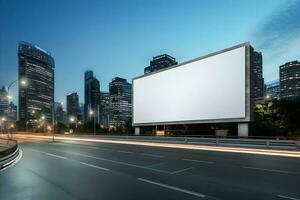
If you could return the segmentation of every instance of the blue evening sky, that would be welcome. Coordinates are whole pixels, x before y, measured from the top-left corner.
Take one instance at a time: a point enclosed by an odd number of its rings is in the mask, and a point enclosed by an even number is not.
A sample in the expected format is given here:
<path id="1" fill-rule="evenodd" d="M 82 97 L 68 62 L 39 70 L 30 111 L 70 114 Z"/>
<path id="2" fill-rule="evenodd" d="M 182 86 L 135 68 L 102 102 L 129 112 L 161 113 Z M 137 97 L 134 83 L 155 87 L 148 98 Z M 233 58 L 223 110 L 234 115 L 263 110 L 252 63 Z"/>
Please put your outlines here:
<path id="1" fill-rule="evenodd" d="M 18 77 L 17 72 L 18 68 L 17 51 L 18 41 L 24 41 L 33 43 L 50 52 L 55 60 L 55 101 L 65 101 L 66 94 L 75 91 L 79 93 L 81 102 L 83 102 L 83 79 L 84 71 L 88 69 L 93 70 L 95 75 L 100 81 L 102 91 L 108 91 L 108 84 L 113 77 L 120 76 L 131 82 L 131 78 L 142 75 L 144 67 L 148 66 L 152 57 L 160 54 L 167 53 L 173 56 L 180 62 L 186 61 L 230 46 L 249 41 L 256 50 L 262 51 L 264 58 L 264 75 L 266 82 L 278 78 L 278 69 L 279 65 L 291 60 L 299 59 L 300 45 L 300 28 L 299 24 L 300 14 L 300 1 L 288 0 L 240 0 L 177 0 L 96 0 L 0 0 L 0 85 L 7 85 Z M 14 102 L 17 102 L 17 85 L 13 89 Z"/>

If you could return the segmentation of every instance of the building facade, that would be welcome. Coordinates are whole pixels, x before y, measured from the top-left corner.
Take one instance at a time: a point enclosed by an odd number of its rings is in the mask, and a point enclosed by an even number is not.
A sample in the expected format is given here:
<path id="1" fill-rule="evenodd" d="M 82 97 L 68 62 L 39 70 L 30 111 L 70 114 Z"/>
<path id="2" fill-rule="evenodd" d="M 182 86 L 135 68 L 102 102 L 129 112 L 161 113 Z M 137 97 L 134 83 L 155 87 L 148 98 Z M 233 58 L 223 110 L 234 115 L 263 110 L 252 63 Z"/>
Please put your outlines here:
<path id="1" fill-rule="evenodd" d="M 281 65 L 279 70 L 280 84 L 280 97 L 281 99 L 290 98 L 299 98 L 300 96 L 300 62 L 298 61 L 291 61 L 293 62 L 288 62 L 283 65 Z"/>
<path id="2" fill-rule="evenodd" d="M 279 80 L 275 80 L 273 81 L 272 81 L 266 84 L 266 95 L 267 97 L 271 97 L 273 99 L 279 99 L 280 97 L 280 87 Z"/>
<path id="3" fill-rule="evenodd" d="M 54 111 L 55 119 L 55 123 L 65 123 L 64 115 L 63 104 L 62 102 L 55 102 L 54 105 Z"/>
<path id="4" fill-rule="evenodd" d="M 17 106 L 12 102 L 11 101 L 8 107 L 7 116 L 8 121 L 12 123 L 15 123 L 17 120 Z"/>
<path id="5" fill-rule="evenodd" d="M 171 56 L 167 54 L 163 54 L 161 55 L 155 57 L 154 56 L 152 61 L 150 61 L 150 66 L 144 68 L 144 74 L 150 73 L 152 72 L 178 64 L 176 61 L 176 59 Z"/>
<path id="6" fill-rule="evenodd" d="M 20 124 L 25 130 L 33 128 L 52 124 L 53 111 L 54 103 L 54 69 L 55 65 L 54 60 L 50 53 L 44 50 L 37 46 L 27 43 L 21 42 L 18 47 L 19 71 L 19 118 Z M 20 84 L 26 80 L 26 85 Z"/>
<path id="7" fill-rule="evenodd" d="M 93 72 L 94 71 L 89 70 L 85 72 L 85 76 L 84 99 L 84 119 L 86 123 L 87 123 L 91 122 L 94 118 L 95 117 L 96 122 L 99 123 L 99 119 L 100 101 L 100 82 L 94 77 Z M 92 113 L 94 114 L 89 114 Z"/>
<path id="8" fill-rule="evenodd" d="M 100 101 L 100 127 L 103 128 L 109 128 L 109 120 L 110 114 L 109 116 L 110 108 L 110 97 L 109 92 L 101 92 Z"/>
<path id="9" fill-rule="evenodd" d="M 128 80 L 118 77 L 115 78 L 111 80 L 113 81 L 109 83 L 109 87 L 110 109 L 110 115 L 109 128 L 111 129 L 119 127 L 124 126 L 127 121 L 132 117 L 132 88 L 131 84 L 126 81 Z"/>
<path id="10" fill-rule="evenodd" d="M 67 113 L 68 119 L 72 117 L 76 119 L 74 120 L 79 120 L 80 109 L 79 104 L 79 97 L 77 93 L 75 92 L 72 93 L 68 95 L 67 96 Z"/>
<path id="11" fill-rule="evenodd" d="M 8 93 L 5 87 L 6 86 L 2 86 L 2 88 L 0 90 L 0 117 L 3 118 L 1 117 L 6 117 L 8 113 L 9 101 L 8 97 Z"/>
<path id="12" fill-rule="evenodd" d="M 263 73 L 263 57 L 261 52 L 257 52 L 252 49 L 252 53 L 253 63 L 251 67 L 252 67 L 253 73 L 253 94 L 254 99 L 258 99 L 264 97 L 264 90 L 265 92 Z"/>

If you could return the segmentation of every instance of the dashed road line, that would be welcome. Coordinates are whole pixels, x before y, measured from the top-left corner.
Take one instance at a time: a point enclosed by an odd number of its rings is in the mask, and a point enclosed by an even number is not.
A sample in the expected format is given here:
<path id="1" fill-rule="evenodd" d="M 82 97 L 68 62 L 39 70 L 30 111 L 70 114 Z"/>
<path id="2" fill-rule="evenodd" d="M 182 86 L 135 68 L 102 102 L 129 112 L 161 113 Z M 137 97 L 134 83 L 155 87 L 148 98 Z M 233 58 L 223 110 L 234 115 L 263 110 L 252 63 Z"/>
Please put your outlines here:
<path id="1" fill-rule="evenodd" d="M 198 197 L 202 198 L 206 197 L 206 195 L 199 193 L 188 190 L 173 186 L 161 183 L 156 182 L 149 180 L 141 178 L 137 178 L 137 180 L 147 183 L 158 186 L 163 187 L 168 189 L 173 190 L 187 194 Z"/>
<path id="2" fill-rule="evenodd" d="M 58 158 L 59 158 L 67 160 L 68 158 L 61 156 L 50 153 L 44 153 L 47 155 L 52 156 Z"/>
<path id="3" fill-rule="evenodd" d="M 163 158 L 164 156 L 154 154 L 144 153 L 142 155 L 153 157 L 159 158 Z"/>
<path id="4" fill-rule="evenodd" d="M 168 171 L 164 170 L 156 169 L 146 166 L 142 166 L 133 164 L 120 161 L 112 160 L 100 157 L 97 157 L 84 154 L 71 152 L 61 150 L 53 149 L 55 151 L 67 153 L 71 154 L 85 157 L 90 158 L 91 158 L 104 161 L 110 162 L 123 165 L 134 167 L 142 169 L 145 169 L 158 172 L 168 174 L 173 174 L 173 172 Z"/>
<path id="5" fill-rule="evenodd" d="M 188 159 L 183 159 L 181 160 L 192 162 L 202 163 L 209 164 L 215 164 L 215 162 L 207 161 L 200 160 Z"/>
<path id="6" fill-rule="evenodd" d="M 110 169 L 109 169 L 95 165 L 83 162 L 80 162 L 81 164 L 91 167 L 102 170 L 106 171 L 110 171 Z"/>
<path id="7" fill-rule="evenodd" d="M 299 198 L 296 198 L 283 195 L 277 195 L 277 197 L 278 197 L 291 200 L 300 200 Z"/>
<path id="8" fill-rule="evenodd" d="M 171 174 L 176 174 L 189 170 L 194 168 L 195 167 L 190 167 L 188 168 L 187 168 L 175 171 L 171 172 Z"/>

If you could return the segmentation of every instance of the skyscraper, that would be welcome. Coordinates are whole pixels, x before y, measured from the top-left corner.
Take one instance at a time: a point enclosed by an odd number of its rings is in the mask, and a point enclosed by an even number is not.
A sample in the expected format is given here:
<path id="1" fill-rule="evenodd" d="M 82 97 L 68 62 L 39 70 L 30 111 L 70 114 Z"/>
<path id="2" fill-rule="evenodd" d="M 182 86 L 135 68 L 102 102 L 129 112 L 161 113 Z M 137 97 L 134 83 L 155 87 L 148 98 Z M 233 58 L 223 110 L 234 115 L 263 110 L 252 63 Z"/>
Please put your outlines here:
<path id="1" fill-rule="evenodd" d="M 300 96 L 300 62 L 298 61 L 291 61 L 293 62 L 288 62 L 280 66 L 279 74 L 280 80 L 280 98 L 299 98 Z"/>
<path id="2" fill-rule="evenodd" d="M 99 122 L 99 118 L 100 100 L 100 84 L 98 80 L 93 75 L 93 71 L 89 70 L 88 69 L 85 73 L 85 77 L 84 98 L 84 118 L 85 122 L 89 122 L 93 120 L 93 116 L 97 118 L 95 119 L 97 123 Z M 90 115 L 90 112 L 94 113 L 92 114 L 94 115 Z"/>
<path id="3" fill-rule="evenodd" d="M 8 108 L 9 104 L 8 93 L 5 87 L 6 86 L 2 86 L 2 88 L 0 90 L 0 117 L 3 118 L 1 117 L 5 117 L 7 116 Z"/>
<path id="4" fill-rule="evenodd" d="M 125 79 L 117 77 L 111 80 L 113 81 L 109 83 L 109 87 L 110 109 L 110 120 L 109 122 L 110 128 L 114 128 L 122 126 L 132 117 L 132 97 L 131 99 L 132 92 L 131 88 L 132 88 L 131 84 L 126 81 L 126 79 Z"/>
<path id="5" fill-rule="evenodd" d="M 55 122 L 58 123 L 64 123 L 65 121 L 64 116 L 63 103 L 61 102 L 55 102 L 54 104 L 54 108 Z"/>
<path id="6" fill-rule="evenodd" d="M 252 58 L 252 66 L 253 78 L 252 76 L 253 84 L 253 96 L 255 100 L 264 96 L 264 87 L 263 68 L 263 59 L 262 54 L 261 52 L 257 52 L 252 49 L 252 54 L 251 52 Z"/>
<path id="7" fill-rule="evenodd" d="M 272 97 L 274 99 L 279 99 L 280 97 L 280 91 L 279 80 L 273 80 L 275 81 L 271 81 L 267 83 L 266 90 L 266 94 L 268 97 Z"/>
<path id="8" fill-rule="evenodd" d="M 12 102 L 11 101 L 8 107 L 7 115 L 7 119 L 8 121 L 13 123 L 17 121 L 17 106 Z"/>
<path id="9" fill-rule="evenodd" d="M 24 128 L 28 129 L 36 127 L 39 119 L 41 120 L 44 125 L 52 124 L 53 111 L 54 101 L 54 69 L 55 65 L 54 60 L 50 53 L 46 51 L 35 45 L 29 44 L 30 43 L 21 42 L 18 47 L 19 69 L 19 119 L 20 123 Z M 25 86 L 21 84 L 25 80 L 28 84 Z"/>
<path id="10" fill-rule="evenodd" d="M 161 69 L 169 67 L 173 65 L 177 65 L 178 64 L 175 59 L 171 56 L 167 54 L 163 54 L 161 55 L 155 57 L 154 56 L 152 61 L 150 61 L 150 66 L 144 68 L 144 74 L 150 73 Z"/>
<path id="11" fill-rule="evenodd" d="M 67 114 L 68 118 L 73 117 L 77 120 L 79 119 L 79 114 L 80 110 L 79 105 L 79 98 L 77 93 L 75 92 L 72 93 L 68 95 L 67 96 Z"/>
<path id="12" fill-rule="evenodd" d="M 101 92 L 100 103 L 100 126 L 103 128 L 109 128 L 109 120 L 110 104 L 110 97 L 108 92 Z"/>

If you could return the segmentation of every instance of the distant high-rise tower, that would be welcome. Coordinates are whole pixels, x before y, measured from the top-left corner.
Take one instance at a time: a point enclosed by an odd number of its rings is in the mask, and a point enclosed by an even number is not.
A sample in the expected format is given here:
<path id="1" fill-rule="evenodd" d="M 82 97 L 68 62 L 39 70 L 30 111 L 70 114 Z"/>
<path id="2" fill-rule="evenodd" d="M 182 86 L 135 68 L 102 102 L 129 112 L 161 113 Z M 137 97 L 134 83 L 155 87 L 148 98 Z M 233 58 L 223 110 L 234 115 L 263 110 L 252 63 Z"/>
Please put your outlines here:
<path id="1" fill-rule="evenodd" d="M 61 102 L 55 102 L 54 105 L 54 111 L 55 119 L 55 123 L 62 123 L 66 122 L 64 120 L 64 116 L 63 103 Z"/>
<path id="2" fill-rule="evenodd" d="M 110 103 L 110 97 L 108 92 L 101 92 L 100 101 L 100 126 L 103 128 L 109 128 L 109 119 Z"/>
<path id="3" fill-rule="evenodd" d="M 150 73 L 152 72 L 178 64 L 175 59 L 173 57 L 166 54 L 162 54 L 164 55 L 160 55 L 155 57 L 154 56 L 152 61 L 150 61 L 150 66 L 144 68 L 144 74 Z"/>
<path id="4" fill-rule="evenodd" d="M 132 116 L 132 102 L 131 93 L 132 95 L 131 87 L 132 89 L 131 84 L 126 81 L 126 79 L 116 77 L 109 83 L 109 87 L 110 109 L 110 120 L 109 122 L 110 128 L 115 128 L 121 126 L 123 126 Z"/>
<path id="5" fill-rule="evenodd" d="M 77 120 L 79 120 L 79 115 L 80 111 L 79 104 L 79 98 L 77 93 L 75 92 L 72 93 L 68 95 L 67 96 L 67 114 L 68 118 L 74 117 Z"/>
<path id="6" fill-rule="evenodd" d="M 260 52 L 253 51 L 253 48 L 252 50 L 252 67 L 251 65 L 253 74 L 252 72 L 253 78 L 252 76 L 253 86 L 253 95 L 254 99 L 262 98 L 264 95 L 264 87 L 263 68 L 263 60 L 262 53 Z"/>
<path id="7" fill-rule="evenodd" d="M 44 125 L 52 124 L 53 109 L 54 101 L 54 66 L 55 68 L 54 60 L 50 53 L 44 50 L 39 47 L 25 42 L 21 42 L 18 47 L 19 69 L 19 117 L 20 125 L 25 129 L 35 128 L 40 121 L 42 121 Z M 21 84 L 26 80 L 26 86 Z"/>
<path id="8" fill-rule="evenodd" d="M 8 108 L 9 104 L 8 93 L 5 87 L 3 85 L 2 88 L 0 90 L 0 117 L 3 118 L 1 117 L 5 117 L 7 116 Z"/>
<path id="9" fill-rule="evenodd" d="M 11 102 L 10 103 L 8 107 L 7 118 L 8 121 L 13 123 L 17 121 L 17 106 L 13 104 L 15 103 Z"/>
<path id="10" fill-rule="evenodd" d="M 293 62 L 288 62 L 283 65 L 280 66 L 280 70 L 279 74 L 280 80 L 280 98 L 299 98 L 300 96 L 300 62 L 298 61 L 291 61 Z"/>
<path id="11" fill-rule="evenodd" d="M 84 116 L 85 122 L 89 122 L 93 120 L 93 116 L 97 118 L 95 119 L 97 123 L 99 122 L 99 118 L 100 100 L 100 84 L 98 80 L 93 76 L 93 71 L 89 70 L 85 72 L 85 78 L 84 97 Z M 94 114 L 90 115 L 90 113 L 91 112 Z"/>

